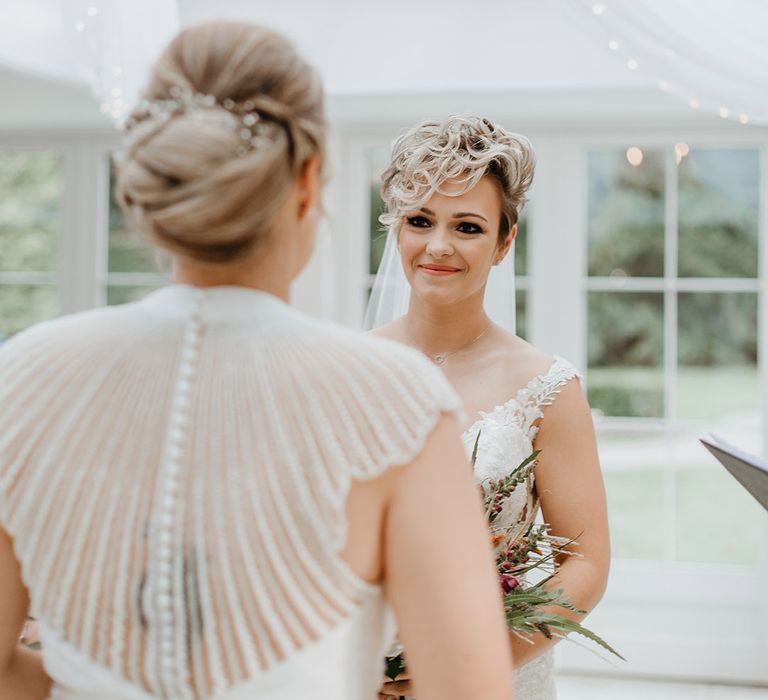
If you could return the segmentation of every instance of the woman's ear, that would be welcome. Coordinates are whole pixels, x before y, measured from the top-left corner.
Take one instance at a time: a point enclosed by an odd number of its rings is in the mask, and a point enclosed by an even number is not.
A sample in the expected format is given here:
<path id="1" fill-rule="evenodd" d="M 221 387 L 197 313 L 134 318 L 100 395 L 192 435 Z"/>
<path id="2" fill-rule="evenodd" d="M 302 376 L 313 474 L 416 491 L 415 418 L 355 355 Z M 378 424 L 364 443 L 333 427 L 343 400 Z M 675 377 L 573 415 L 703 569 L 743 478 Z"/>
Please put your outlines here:
<path id="1" fill-rule="evenodd" d="M 509 254 L 512 244 L 516 237 L 518 228 L 516 223 L 510 230 L 508 235 L 498 249 L 494 262 L 495 265 L 500 264 L 505 258 Z"/>
<path id="2" fill-rule="evenodd" d="M 299 175 L 298 182 L 298 218 L 302 220 L 316 207 L 319 202 L 321 191 L 321 158 L 320 154 L 316 154 L 305 162 Z"/>

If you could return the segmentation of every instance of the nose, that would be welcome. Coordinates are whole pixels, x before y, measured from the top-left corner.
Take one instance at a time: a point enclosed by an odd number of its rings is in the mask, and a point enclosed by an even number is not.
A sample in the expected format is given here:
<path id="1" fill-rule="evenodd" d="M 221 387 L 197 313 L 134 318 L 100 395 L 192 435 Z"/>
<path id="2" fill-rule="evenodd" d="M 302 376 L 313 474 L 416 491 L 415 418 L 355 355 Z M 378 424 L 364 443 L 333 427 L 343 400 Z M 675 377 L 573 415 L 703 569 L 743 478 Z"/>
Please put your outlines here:
<path id="1" fill-rule="evenodd" d="M 451 255 L 454 251 L 449 234 L 443 227 L 437 226 L 430 233 L 425 248 L 427 254 L 436 259 Z"/>

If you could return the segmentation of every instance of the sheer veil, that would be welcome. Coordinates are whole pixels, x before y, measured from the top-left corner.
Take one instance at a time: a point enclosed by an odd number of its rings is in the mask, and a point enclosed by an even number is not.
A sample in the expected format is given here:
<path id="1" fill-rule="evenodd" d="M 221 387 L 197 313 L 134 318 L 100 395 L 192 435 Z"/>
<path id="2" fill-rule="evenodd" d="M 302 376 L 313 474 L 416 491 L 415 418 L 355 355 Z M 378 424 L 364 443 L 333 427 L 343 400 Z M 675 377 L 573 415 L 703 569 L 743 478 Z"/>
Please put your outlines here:
<path id="1" fill-rule="evenodd" d="M 404 315 L 408 309 L 411 291 L 401 264 L 394 227 L 389 228 L 382 260 L 377 273 L 364 318 L 364 328 L 368 330 L 384 325 Z M 514 242 L 512 248 L 501 263 L 491 269 L 485 293 L 485 309 L 492 321 L 512 333 L 516 333 L 516 316 L 514 246 Z"/>

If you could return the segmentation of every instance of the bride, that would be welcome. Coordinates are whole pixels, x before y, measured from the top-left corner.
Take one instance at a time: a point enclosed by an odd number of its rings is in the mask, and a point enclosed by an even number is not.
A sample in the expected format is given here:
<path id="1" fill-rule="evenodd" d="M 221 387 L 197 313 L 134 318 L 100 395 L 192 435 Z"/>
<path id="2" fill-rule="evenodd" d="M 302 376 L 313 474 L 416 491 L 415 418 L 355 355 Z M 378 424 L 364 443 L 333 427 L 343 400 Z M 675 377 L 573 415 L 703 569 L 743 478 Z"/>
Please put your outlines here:
<path id="1" fill-rule="evenodd" d="M 508 473 L 535 449 L 542 451 L 535 472 L 535 490 L 540 499 L 542 515 L 554 535 L 578 539 L 578 556 L 566 556 L 551 587 L 562 588 L 578 608 L 591 611 L 601 597 L 606 584 L 610 558 L 605 499 L 590 413 L 574 369 L 567 361 L 544 354 L 510 332 L 514 317 L 514 288 L 511 250 L 524 197 L 533 177 L 534 158 L 529 142 L 484 118 L 452 117 L 440 122 L 423 122 L 395 141 L 391 162 L 383 174 L 381 191 L 387 210 L 380 220 L 389 226 L 389 236 L 365 322 L 375 335 L 417 348 L 441 368 L 462 399 L 469 419 L 463 434 L 464 447 L 470 453 L 479 434 L 475 477 L 479 481 Z M 511 635 L 517 674 L 518 699 L 543 700 L 555 697 L 552 650 L 555 641 L 540 635 L 531 643 Z M 411 689 L 407 677 L 383 685 L 382 697 L 408 694 Z M 507 518 L 516 517 L 527 499 L 509 504 Z"/>
<path id="2" fill-rule="evenodd" d="M 438 370 L 408 348 L 307 318 L 288 305 L 289 288 L 312 252 L 325 147 L 323 95 L 317 74 L 282 37 L 257 26 L 215 22 L 186 29 L 171 43 L 156 65 L 145 99 L 131 118 L 117 182 L 121 202 L 139 229 L 174 256 L 175 283 L 134 304 L 85 312 L 33 327 L 0 347 L 0 698 L 18 700 L 204 700 L 368 699 L 376 696 L 385 645 L 392 634 L 390 604 L 412 656 L 418 692 L 428 699 L 510 698 L 509 651 L 488 539 L 458 432 L 459 401 Z M 16 646 L 30 603 L 40 626 L 43 657 Z M 443 500 L 421 495 L 440 477 Z M 434 523 L 442 523 L 442 537 L 434 538 Z"/>

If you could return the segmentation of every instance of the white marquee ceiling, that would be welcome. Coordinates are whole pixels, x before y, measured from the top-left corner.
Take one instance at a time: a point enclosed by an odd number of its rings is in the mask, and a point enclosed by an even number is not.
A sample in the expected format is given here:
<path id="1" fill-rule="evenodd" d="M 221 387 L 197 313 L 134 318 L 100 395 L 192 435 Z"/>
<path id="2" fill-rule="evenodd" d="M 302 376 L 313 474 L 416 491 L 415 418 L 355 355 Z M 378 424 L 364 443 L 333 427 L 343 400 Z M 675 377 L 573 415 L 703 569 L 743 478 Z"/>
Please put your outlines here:
<path id="1" fill-rule="evenodd" d="M 339 105 L 361 96 L 372 97 L 371 105 L 386 106 L 386 95 L 411 96 L 416 104 L 430 95 L 491 94 L 526 97 L 536 103 L 538 95 L 604 92 L 615 96 L 616 105 L 609 102 L 600 108 L 619 109 L 633 93 L 663 112 L 675 101 L 657 88 L 662 77 L 659 62 L 628 60 L 626 36 L 646 37 L 670 9 L 680 13 L 686 0 L 488 0 L 281 0 L 130 0 L 26 0 L 22 3 L 3 2 L 0 26 L 0 66 L 12 70 L 0 78 L 0 90 L 17 83 L 7 77 L 26 74 L 65 84 L 90 86 L 102 102 L 102 109 L 119 117 L 129 105 L 155 54 L 177 27 L 220 17 L 264 23 L 289 35 L 322 73 L 329 93 Z M 734 44 L 746 35 L 754 54 L 756 33 L 738 34 L 738 28 L 748 22 L 742 11 L 751 7 L 757 18 L 768 17 L 765 0 L 696 0 L 696 32 L 704 34 L 709 12 L 725 30 L 722 35 Z M 749 66 L 756 66 L 747 88 L 759 81 L 762 54 L 750 56 Z M 622 51 L 610 50 L 608 38 L 615 29 L 622 35 Z M 676 103 L 677 112 L 690 111 L 691 95 L 682 94 L 686 103 Z M 727 27 L 726 6 L 742 10 Z M 717 114 L 718 102 L 701 100 L 701 107 Z M 712 85 L 725 91 L 727 80 L 712 81 Z M 671 27 L 680 31 L 669 36 L 685 36 L 686 26 Z M 638 15 L 640 6 L 658 14 Z M 674 56 L 674 47 L 664 46 L 665 55 Z M 727 69 L 738 77 L 738 62 Z M 0 103 L 0 120 L 9 107 Z"/>

